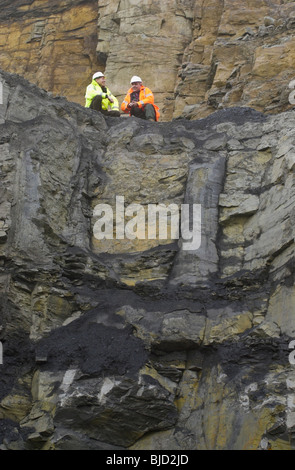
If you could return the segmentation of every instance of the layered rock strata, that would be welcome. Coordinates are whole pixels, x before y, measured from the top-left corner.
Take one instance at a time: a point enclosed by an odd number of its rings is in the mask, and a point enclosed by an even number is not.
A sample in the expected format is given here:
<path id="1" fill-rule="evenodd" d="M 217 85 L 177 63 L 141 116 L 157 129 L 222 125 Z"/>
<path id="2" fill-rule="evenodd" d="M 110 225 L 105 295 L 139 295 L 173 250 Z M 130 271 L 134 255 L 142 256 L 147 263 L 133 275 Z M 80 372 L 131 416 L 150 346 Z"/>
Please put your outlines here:
<path id="1" fill-rule="evenodd" d="M 295 15 L 294 2 L 277 0 L 185 0 L 159 2 L 155 0 L 119 2 L 114 0 L 106 4 L 99 4 L 99 27 L 97 51 L 105 57 L 107 75 L 115 90 L 119 95 L 126 87 L 133 73 L 141 76 L 147 85 L 154 90 L 156 98 L 162 111 L 162 120 L 166 121 L 180 116 L 190 119 L 198 119 L 206 116 L 218 109 L 234 106 L 249 106 L 262 112 L 279 112 L 289 108 L 288 95 L 288 84 L 295 77 L 294 60 L 294 37 Z"/>
<path id="2" fill-rule="evenodd" d="M 294 310 L 294 165 L 295 111 L 268 116 L 249 108 L 236 108 L 220 111 L 198 121 L 177 120 L 170 123 L 153 123 L 131 118 L 108 118 L 61 98 L 54 98 L 18 76 L 1 72 L 3 102 L 0 106 L 0 253 L 1 323 L 0 340 L 3 347 L 0 380 L 0 425 L 1 449 L 152 449 L 157 450 L 242 449 L 294 449 L 294 425 L 295 367 L 290 360 L 290 342 L 295 336 Z M 115 210 L 116 196 L 123 197 L 126 208 L 135 203 L 144 209 L 150 204 L 201 205 L 201 246 L 189 251 L 184 248 L 185 237 L 166 239 L 141 237 L 101 240 L 95 239 L 96 209 L 102 203 Z"/>
<path id="3" fill-rule="evenodd" d="M 200 119 L 217 110 L 235 106 L 249 106 L 264 113 L 276 113 L 290 109 L 288 84 L 295 78 L 294 59 L 294 39 L 295 15 L 294 2 L 283 0 L 143 0 L 132 0 L 101 2 L 94 0 L 71 0 L 61 1 L 14 0 L 2 2 L 0 17 L 0 63 L 4 70 L 20 74 L 44 89 L 63 96 L 80 104 L 84 104 L 85 89 L 94 71 L 101 70 L 106 72 L 108 86 L 118 97 L 121 103 L 128 89 L 131 76 L 135 74 L 141 76 L 145 84 L 153 90 L 157 104 L 161 107 L 161 121 L 169 121 L 174 118 Z"/>
<path id="4" fill-rule="evenodd" d="M 8 1 L 4 0 L 1 5 L 0 18 L 0 58 L 1 68 L 23 76 L 40 87 L 57 95 L 65 96 L 69 99 L 80 103 L 84 102 L 85 88 L 93 72 L 98 66 L 96 51 L 97 43 L 97 24 L 98 12 L 96 0 L 47 0 L 42 2 L 35 0 L 20 0 Z"/>

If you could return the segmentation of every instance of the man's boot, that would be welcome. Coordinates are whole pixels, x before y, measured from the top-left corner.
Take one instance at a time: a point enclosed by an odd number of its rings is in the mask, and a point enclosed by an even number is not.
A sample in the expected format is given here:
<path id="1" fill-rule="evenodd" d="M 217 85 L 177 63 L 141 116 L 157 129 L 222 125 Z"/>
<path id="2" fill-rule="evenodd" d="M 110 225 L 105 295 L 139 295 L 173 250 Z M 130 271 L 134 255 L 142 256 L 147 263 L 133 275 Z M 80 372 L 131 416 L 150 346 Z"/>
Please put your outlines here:
<path id="1" fill-rule="evenodd" d="M 119 111 L 113 110 L 111 110 L 109 111 L 105 114 L 111 117 L 120 117 L 121 113 Z"/>

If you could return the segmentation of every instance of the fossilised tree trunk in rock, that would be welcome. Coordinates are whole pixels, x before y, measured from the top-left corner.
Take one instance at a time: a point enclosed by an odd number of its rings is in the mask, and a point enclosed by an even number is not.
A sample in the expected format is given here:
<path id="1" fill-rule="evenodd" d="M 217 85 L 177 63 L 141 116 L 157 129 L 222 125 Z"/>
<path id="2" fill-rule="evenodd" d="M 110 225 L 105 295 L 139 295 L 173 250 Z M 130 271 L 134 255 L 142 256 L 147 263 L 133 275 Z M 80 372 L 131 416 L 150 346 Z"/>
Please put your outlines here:
<path id="1" fill-rule="evenodd" d="M 2 72 L 3 102 L 0 106 L 0 253 L 1 323 L 0 340 L 3 347 L 0 380 L 0 432 L 2 449 L 149 449 L 157 450 L 238 449 L 292 449 L 294 445 L 294 366 L 289 359 L 289 343 L 295 337 L 294 308 L 294 132 L 295 116 L 293 110 L 277 116 L 267 116 L 248 108 L 232 108 L 198 121 L 177 120 L 171 123 L 152 123 L 133 118 L 109 118 L 61 98 L 52 98 L 20 77 Z M 119 212 L 115 197 L 124 198 L 124 223 L 134 222 L 131 208 L 141 215 L 152 204 L 201 205 L 201 245 L 193 250 L 185 250 L 185 234 L 181 230 L 179 238 L 150 239 L 133 224 L 137 236 L 97 240 L 94 226 L 99 219 L 98 208 L 113 209 L 114 222 Z M 172 216 L 166 220 L 172 226 Z"/>

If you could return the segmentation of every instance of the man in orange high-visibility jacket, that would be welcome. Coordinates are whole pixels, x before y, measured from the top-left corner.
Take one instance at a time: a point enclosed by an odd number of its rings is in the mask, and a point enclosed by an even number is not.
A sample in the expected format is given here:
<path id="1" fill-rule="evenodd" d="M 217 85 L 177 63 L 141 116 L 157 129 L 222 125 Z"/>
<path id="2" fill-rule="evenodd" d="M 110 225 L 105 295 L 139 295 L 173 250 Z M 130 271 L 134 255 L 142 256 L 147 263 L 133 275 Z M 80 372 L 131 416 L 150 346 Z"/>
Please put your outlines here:
<path id="1" fill-rule="evenodd" d="M 137 76 L 133 76 L 130 81 L 131 87 L 128 91 L 123 102 L 122 101 L 121 109 L 124 113 L 128 113 L 132 116 L 138 117 L 147 120 L 158 121 L 160 115 L 158 106 L 154 105 L 154 96 L 151 90 L 143 85 L 141 78 Z"/>

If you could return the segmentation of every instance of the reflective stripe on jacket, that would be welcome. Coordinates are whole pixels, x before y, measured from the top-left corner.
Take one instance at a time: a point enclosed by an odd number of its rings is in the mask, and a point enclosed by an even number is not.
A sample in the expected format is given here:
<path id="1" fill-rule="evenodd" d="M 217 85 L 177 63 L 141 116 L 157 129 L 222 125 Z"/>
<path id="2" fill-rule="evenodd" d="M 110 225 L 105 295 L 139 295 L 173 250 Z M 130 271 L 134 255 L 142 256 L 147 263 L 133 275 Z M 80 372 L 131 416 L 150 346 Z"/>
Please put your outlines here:
<path id="1" fill-rule="evenodd" d="M 108 110 L 109 105 L 110 106 L 112 110 L 119 110 L 119 104 L 117 99 L 111 92 L 108 88 L 106 93 L 102 90 L 101 86 L 94 80 L 93 80 L 90 85 L 87 86 L 85 97 L 86 102 L 85 103 L 85 107 L 90 107 L 91 102 L 94 97 L 98 95 L 102 95 L 102 109 L 104 110 Z M 111 103 L 106 97 L 107 95 L 113 99 L 115 103 Z"/>
<path id="2" fill-rule="evenodd" d="M 143 108 L 148 103 L 153 105 L 156 113 L 156 120 L 157 122 L 160 116 L 159 107 L 154 104 L 154 96 L 152 92 L 149 88 L 142 86 L 141 86 L 139 95 L 139 99 L 138 104 L 139 108 Z M 130 113 L 128 106 L 131 100 L 131 93 L 132 95 L 134 89 L 130 88 L 127 93 L 121 105 L 121 110 L 125 113 Z"/>

